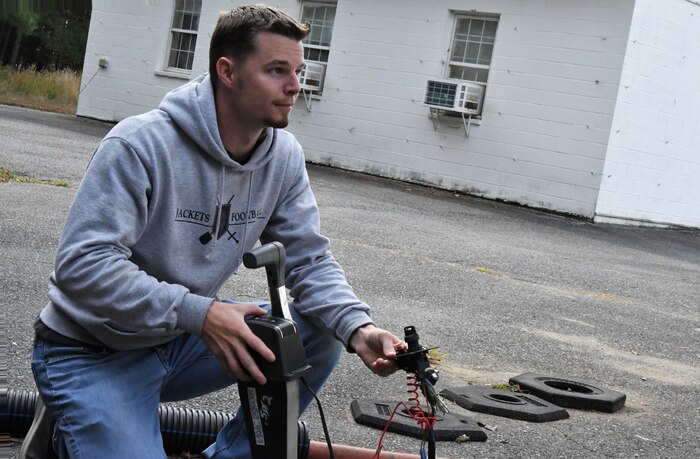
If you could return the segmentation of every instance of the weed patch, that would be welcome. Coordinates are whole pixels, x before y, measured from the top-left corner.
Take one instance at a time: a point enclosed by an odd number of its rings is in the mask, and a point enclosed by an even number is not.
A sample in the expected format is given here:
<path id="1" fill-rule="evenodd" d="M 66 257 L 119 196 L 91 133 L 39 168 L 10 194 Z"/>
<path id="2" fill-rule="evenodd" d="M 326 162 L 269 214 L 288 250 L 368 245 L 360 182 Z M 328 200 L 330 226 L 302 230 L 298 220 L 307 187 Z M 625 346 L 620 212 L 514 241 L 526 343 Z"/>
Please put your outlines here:
<path id="1" fill-rule="evenodd" d="M 3 167 L 0 167 L 0 183 L 6 183 L 12 181 L 23 183 L 30 183 L 48 185 L 62 187 L 66 188 L 70 188 L 69 183 L 64 180 L 50 180 L 38 179 L 30 177 L 17 174 Z"/>
<path id="2" fill-rule="evenodd" d="M 80 83 L 80 73 L 67 69 L 50 72 L 46 71 L 38 72 L 32 69 L 19 69 L 5 66 L 0 68 L 0 104 L 4 104 L 75 115 L 77 105 Z"/>
<path id="3" fill-rule="evenodd" d="M 476 270 L 478 272 L 491 275 L 498 277 L 502 277 L 503 275 L 502 273 L 487 267 L 477 267 Z"/>

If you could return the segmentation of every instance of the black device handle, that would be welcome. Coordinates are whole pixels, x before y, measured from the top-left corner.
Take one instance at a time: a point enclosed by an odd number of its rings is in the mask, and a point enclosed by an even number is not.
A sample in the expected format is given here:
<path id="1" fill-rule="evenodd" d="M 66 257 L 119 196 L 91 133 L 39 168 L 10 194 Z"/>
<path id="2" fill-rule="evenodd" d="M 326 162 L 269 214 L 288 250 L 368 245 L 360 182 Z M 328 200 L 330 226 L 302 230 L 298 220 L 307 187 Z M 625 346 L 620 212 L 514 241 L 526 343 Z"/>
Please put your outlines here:
<path id="1" fill-rule="evenodd" d="M 253 269 L 265 267 L 267 275 L 269 288 L 278 288 L 285 285 L 285 272 L 286 254 L 285 249 L 282 243 L 275 241 L 253 249 L 249 252 L 244 253 L 243 258 L 243 262 L 245 267 Z"/>
<path id="2" fill-rule="evenodd" d="M 243 254 L 243 263 L 245 267 L 252 269 L 264 267 L 266 271 L 268 284 L 271 298 L 272 316 L 285 317 L 280 290 L 285 287 L 285 274 L 286 254 L 284 246 L 281 242 L 274 241 L 255 248 L 250 251 Z"/>

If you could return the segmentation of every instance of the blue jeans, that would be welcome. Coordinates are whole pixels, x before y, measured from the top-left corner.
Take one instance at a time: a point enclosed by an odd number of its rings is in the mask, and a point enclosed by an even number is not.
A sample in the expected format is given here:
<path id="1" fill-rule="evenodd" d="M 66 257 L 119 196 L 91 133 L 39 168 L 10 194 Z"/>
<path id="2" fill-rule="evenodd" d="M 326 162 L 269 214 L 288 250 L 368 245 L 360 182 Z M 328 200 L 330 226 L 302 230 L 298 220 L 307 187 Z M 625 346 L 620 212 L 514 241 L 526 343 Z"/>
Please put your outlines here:
<path id="1" fill-rule="evenodd" d="M 185 400 L 215 391 L 236 383 L 236 379 L 221 367 L 216 358 L 199 337 L 184 333 L 172 341 L 156 347 L 130 351 L 117 352 L 59 345 L 37 338 L 33 349 L 32 368 L 37 386 L 47 408 L 53 412 L 57 425 L 54 447 L 60 458 L 165 458 L 158 416 L 158 406 L 160 402 Z M 318 328 L 291 308 L 294 320 L 299 326 L 308 362 L 314 369 L 305 377 L 312 388 L 318 393 L 342 355 L 342 345 L 334 337 Z M 235 416 L 219 433 L 215 443 L 204 452 L 206 458 L 250 458 L 250 452 L 243 414 L 239 408 Z M 300 391 L 300 411 L 304 410 L 314 398 L 303 387 Z"/>

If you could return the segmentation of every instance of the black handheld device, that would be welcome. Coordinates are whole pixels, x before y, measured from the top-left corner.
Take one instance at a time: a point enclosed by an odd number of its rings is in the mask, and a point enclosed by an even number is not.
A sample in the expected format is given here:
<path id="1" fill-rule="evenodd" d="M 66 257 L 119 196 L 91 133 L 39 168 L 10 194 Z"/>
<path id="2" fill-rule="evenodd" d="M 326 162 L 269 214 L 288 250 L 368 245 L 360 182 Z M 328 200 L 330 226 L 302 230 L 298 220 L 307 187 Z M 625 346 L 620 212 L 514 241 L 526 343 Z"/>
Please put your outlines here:
<path id="1" fill-rule="evenodd" d="M 275 362 L 269 363 L 256 353 L 254 357 L 258 366 L 267 379 L 266 385 L 260 385 L 253 381 L 238 383 L 241 404 L 245 417 L 251 451 L 253 459 L 273 458 L 288 459 L 297 459 L 299 455 L 298 448 L 299 443 L 304 443 L 304 439 L 299 438 L 300 432 L 307 432 L 299 427 L 299 379 L 311 369 L 307 362 L 297 325 L 291 318 L 286 296 L 284 275 L 286 256 L 284 246 L 278 242 L 272 242 L 256 248 L 244 254 L 243 262 L 246 267 L 254 269 L 264 267 L 267 275 L 272 311 L 270 315 L 246 317 L 246 322 L 251 329 L 267 346 L 276 356 Z"/>

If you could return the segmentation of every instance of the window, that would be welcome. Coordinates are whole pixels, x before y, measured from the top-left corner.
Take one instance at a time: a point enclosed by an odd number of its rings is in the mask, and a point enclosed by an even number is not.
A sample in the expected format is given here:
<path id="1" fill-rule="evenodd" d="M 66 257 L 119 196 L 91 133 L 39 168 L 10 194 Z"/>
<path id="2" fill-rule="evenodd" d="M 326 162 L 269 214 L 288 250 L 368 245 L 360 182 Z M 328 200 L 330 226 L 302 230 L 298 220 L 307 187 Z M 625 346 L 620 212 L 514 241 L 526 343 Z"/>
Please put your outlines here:
<path id="1" fill-rule="evenodd" d="M 176 0 L 175 5 L 171 30 L 170 43 L 167 60 L 166 70 L 192 70 L 201 9 L 201 0 Z"/>
<path id="2" fill-rule="evenodd" d="M 427 79 L 424 103 L 429 108 L 435 131 L 441 114 L 451 117 L 461 116 L 467 138 L 469 134 L 473 116 L 479 119 L 482 113 L 484 98 L 493 52 L 498 21 L 497 16 L 456 14 L 446 73 L 447 79 Z"/>
<path id="3" fill-rule="evenodd" d="M 495 37 L 498 22 L 496 18 L 461 16 L 457 16 L 452 44 L 450 49 L 448 78 L 470 81 L 486 84 L 492 56 Z"/>
<path id="4" fill-rule="evenodd" d="M 329 55 L 336 10 L 336 4 L 313 2 L 302 2 L 301 22 L 309 21 L 311 28 L 309 35 L 302 41 L 304 48 L 304 57 L 307 64 L 300 77 L 302 88 L 317 91 L 322 90 L 323 79 Z"/>

